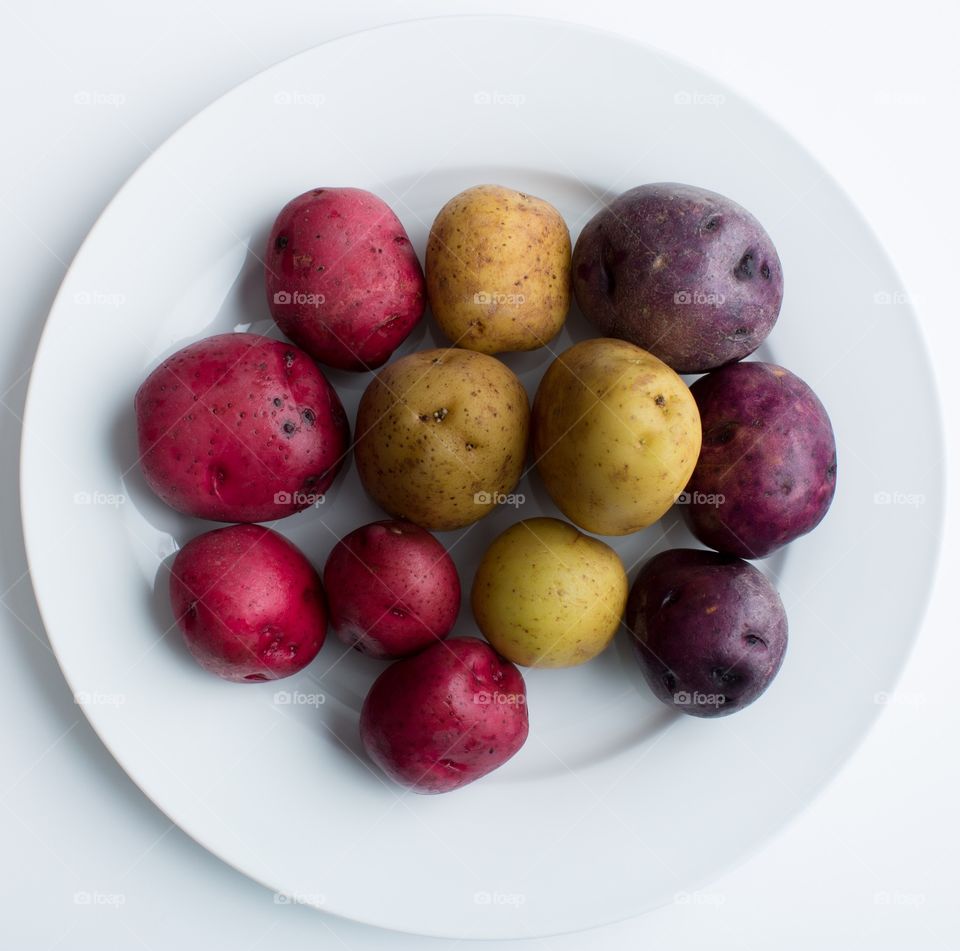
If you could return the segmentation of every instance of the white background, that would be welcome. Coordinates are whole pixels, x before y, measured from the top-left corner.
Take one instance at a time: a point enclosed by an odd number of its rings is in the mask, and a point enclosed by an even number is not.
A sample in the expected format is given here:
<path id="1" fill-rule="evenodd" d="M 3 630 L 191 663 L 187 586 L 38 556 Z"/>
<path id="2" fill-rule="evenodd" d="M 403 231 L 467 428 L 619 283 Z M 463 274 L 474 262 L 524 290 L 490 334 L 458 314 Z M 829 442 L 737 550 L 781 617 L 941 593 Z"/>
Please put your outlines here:
<path id="1" fill-rule="evenodd" d="M 807 3 L 781 9 L 772 4 L 548 2 L 357 2 L 329 6 L 315 0 L 142 4 L 98 2 L 5 4 L 0 9 L 0 64 L 3 128 L 0 138 L 0 322 L 5 340 L 0 352 L 0 584 L 5 688 L 0 693 L 0 918 L 4 946 L 17 949 L 230 948 L 446 949 L 456 945 L 357 926 L 297 905 L 276 905 L 272 895 L 209 855 L 165 819 L 113 763 L 75 706 L 46 643 L 25 569 L 17 492 L 17 455 L 24 395 L 36 342 L 62 274 L 93 221 L 126 176 L 182 122 L 230 87 L 282 58 L 341 34 L 397 20 L 449 13 L 508 12 L 550 16 L 619 31 L 703 67 L 778 119 L 827 166 L 865 213 L 896 263 L 920 315 L 938 376 L 948 430 L 960 392 L 953 354 L 960 270 L 960 190 L 956 186 L 959 70 L 955 45 L 960 23 L 954 3 Z M 960 711 L 953 686 L 960 655 L 954 596 L 960 559 L 953 505 L 949 505 L 941 570 L 916 649 L 875 730 L 830 788 L 764 851 L 708 889 L 639 919 L 577 935 L 513 945 L 549 949 L 650 947 L 931 949 L 954 947 L 960 837 L 957 809 Z M 898 386 L 897 366 L 876 367 L 877 386 Z M 77 904 L 77 894 L 107 896 L 87 904 Z M 82 406 L 63 407 L 82 424 Z M 889 452 L 898 452 L 897 432 L 889 432 Z"/>

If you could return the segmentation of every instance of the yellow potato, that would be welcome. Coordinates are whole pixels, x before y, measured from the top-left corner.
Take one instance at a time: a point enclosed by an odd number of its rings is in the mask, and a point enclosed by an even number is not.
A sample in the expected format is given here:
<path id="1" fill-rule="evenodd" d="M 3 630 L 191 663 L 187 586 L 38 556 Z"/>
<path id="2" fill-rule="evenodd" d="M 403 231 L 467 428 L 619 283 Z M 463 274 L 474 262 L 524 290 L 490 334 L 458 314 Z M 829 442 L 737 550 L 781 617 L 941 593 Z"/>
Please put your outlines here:
<path id="1" fill-rule="evenodd" d="M 701 444 L 701 428 L 698 409 L 688 387 L 674 371 L 647 351 L 621 340 L 598 338 L 578 343 L 557 357 L 544 375 L 534 401 L 532 424 L 534 458 L 547 490 L 561 511 L 580 527 L 597 534 L 622 535 L 643 529 L 662 517 L 683 490 L 697 462 Z"/>
<path id="2" fill-rule="evenodd" d="M 567 226 L 557 209 L 542 199 L 496 185 L 478 185 L 457 195 L 443 206 L 432 226 L 426 250 L 426 282 L 431 309 L 442 331 L 456 346 L 485 353 L 533 350 L 547 343 L 562 329 L 570 304 L 571 243 Z"/>
<path id="3" fill-rule="evenodd" d="M 359 475 L 368 493 L 386 512 L 434 531 L 450 530 L 470 524 L 487 514 L 514 489 L 523 471 L 529 428 L 529 402 L 522 384 L 511 370 L 491 356 L 457 349 L 434 349 L 409 354 L 387 365 L 370 383 L 361 399 L 357 417 L 355 455 Z"/>
<path id="4" fill-rule="evenodd" d="M 516 523 L 494 540 L 485 554 L 476 573 L 472 590 L 472 609 L 479 628 L 493 647 L 507 659 L 522 666 L 569 667 L 588 661 L 608 646 L 618 627 L 629 595 L 627 576 L 617 553 L 605 543 L 583 534 L 567 522 L 550 518 L 533 518 Z"/>

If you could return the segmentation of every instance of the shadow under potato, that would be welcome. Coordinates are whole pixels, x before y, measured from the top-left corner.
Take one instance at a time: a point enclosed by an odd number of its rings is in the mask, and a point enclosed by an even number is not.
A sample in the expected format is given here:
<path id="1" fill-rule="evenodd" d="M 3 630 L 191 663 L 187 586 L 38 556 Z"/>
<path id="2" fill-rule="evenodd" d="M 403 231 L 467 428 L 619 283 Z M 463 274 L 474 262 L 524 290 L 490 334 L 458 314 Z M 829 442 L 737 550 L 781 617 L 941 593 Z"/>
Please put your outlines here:
<path id="1" fill-rule="evenodd" d="M 194 671 L 199 667 L 187 648 L 181 631 L 173 614 L 170 599 L 170 581 L 172 565 L 178 552 L 174 552 L 162 560 L 156 574 L 153 588 L 148 597 L 148 609 L 154 625 L 145 633 L 153 644 L 159 639 L 164 641 L 164 647 L 177 657 L 179 665 Z"/>

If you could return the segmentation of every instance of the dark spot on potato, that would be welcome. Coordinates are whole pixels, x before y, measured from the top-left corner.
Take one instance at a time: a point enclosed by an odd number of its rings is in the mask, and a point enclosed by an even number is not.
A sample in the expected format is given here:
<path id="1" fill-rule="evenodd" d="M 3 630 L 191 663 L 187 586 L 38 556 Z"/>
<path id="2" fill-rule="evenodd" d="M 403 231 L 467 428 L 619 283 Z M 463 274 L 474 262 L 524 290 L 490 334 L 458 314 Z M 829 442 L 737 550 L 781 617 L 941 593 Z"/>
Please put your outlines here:
<path id="1" fill-rule="evenodd" d="M 750 332 L 749 328 L 745 327 L 739 327 L 734 330 L 734 337 L 741 338 L 748 336 Z"/>
<path id="2" fill-rule="evenodd" d="M 265 674 L 259 673 L 254 674 L 249 674 L 244 677 L 244 681 L 255 682 L 263 682 L 268 679 Z"/>
<path id="3" fill-rule="evenodd" d="M 665 406 L 666 401 L 662 394 L 658 394 L 655 398 L 654 402 L 657 406 L 661 407 Z"/>
<path id="4" fill-rule="evenodd" d="M 734 439 L 739 424 L 734 421 L 729 421 L 711 430 L 708 436 L 708 440 L 711 444 L 720 445 L 726 445 Z"/>
<path id="5" fill-rule="evenodd" d="M 301 415 L 303 419 L 307 424 L 312 425 L 315 423 L 316 417 L 314 411 L 308 408 L 303 410 Z"/>
<path id="6" fill-rule="evenodd" d="M 290 350 L 285 351 L 283 356 L 284 360 L 284 365 L 287 370 L 292 368 L 296 358 L 294 352 Z M 265 364 L 264 367 L 265 370 Z"/>
<path id="7" fill-rule="evenodd" d="M 761 266 L 760 271 L 761 275 L 765 280 L 769 280 L 771 275 L 769 264 L 765 261 Z"/>
<path id="8" fill-rule="evenodd" d="M 448 414 L 448 410 L 442 407 L 433 413 L 433 417 L 436 422 L 442 422 L 446 418 Z"/>
<path id="9" fill-rule="evenodd" d="M 278 408 L 283 407 L 283 399 L 280 397 L 275 397 L 273 400 L 273 405 Z"/>
<path id="10" fill-rule="evenodd" d="M 609 242 L 604 242 L 601 249 L 599 264 L 600 270 L 604 285 L 603 289 L 608 296 L 613 296 L 616 289 L 616 280 L 614 272 L 613 249 Z"/>
<path id="11" fill-rule="evenodd" d="M 710 214 L 703 222 L 701 226 L 701 231 L 703 232 L 710 233 L 718 231 L 722 222 L 722 216 L 719 214 Z"/>
<path id="12" fill-rule="evenodd" d="M 831 465 L 827 467 L 826 473 L 829 478 L 833 478 L 836 476 L 837 468 L 837 464 L 835 460 Z"/>
<path id="13" fill-rule="evenodd" d="M 667 690 L 672 693 L 676 690 L 677 682 L 675 675 L 669 671 L 663 674 L 663 683 Z"/>
<path id="14" fill-rule="evenodd" d="M 418 418 L 422 422 L 426 422 L 428 421 L 430 417 L 428 415 L 424 414 L 420 414 Z"/>
<path id="15" fill-rule="evenodd" d="M 710 671 L 710 675 L 713 681 L 719 685 L 724 686 L 735 684 L 740 678 L 738 674 L 729 668 L 714 667 Z"/>
<path id="16" fill-rule="evenodd" d="M 320 195 L 324 193 L 325 189 L 323 188 L 318 188 L 313 190 L 313 194 L 316 195 Z"/>
<path id="17" fill-rule="evenodd" d="M 783 495 L 789 495 L 793 490 L 794 486 L 793 482 L 787 480 L 781 483 L 780 488 Z"/>
<path id="18" fill-rule="evenodd" d="M 284 235 L 280 235 L 276 238 L 275 245 L 275 249 L 279 251 L 283 249 L 287 246 L 288 242 L 288 238 Z"/>
<path id="19" fill-rule="evenodd" d="M 751 647 L 756 646 L 767 647 L 767 643 L 764 638 L 757 634 L 749 631 L 743 638 L 744 642 Z"/>
<path id="20" fill-rule="evenodd" d="M 736 266 L 734 270 L 734 276 L 739 280 L 751 280 L 755 275 L 755 256 L 753 250 L 751 249 L 745 252 Z"/>
<path id="21" fill-rule="evenodd" d="M 288 420 L 283 423 L 282 427 L 282 431 L 288 436 L 293 434 L 296 430 L 296 426 L 294 422 Z"/>
<path id="22" fill-rule="evenodd" d="M 394 616 L 400 618 L 404 618 L 408 615 L 404 610 L 398 607 L 392 608 L 390 613 Z"/>
<path id="23" fill-rule="evenodd" d="M 185 617 L 188 621 L 192 621 L 196 619 L 198 612 L 197 606 L 197 602 L 193 601 L 188 607 L 185 613 Z"/>

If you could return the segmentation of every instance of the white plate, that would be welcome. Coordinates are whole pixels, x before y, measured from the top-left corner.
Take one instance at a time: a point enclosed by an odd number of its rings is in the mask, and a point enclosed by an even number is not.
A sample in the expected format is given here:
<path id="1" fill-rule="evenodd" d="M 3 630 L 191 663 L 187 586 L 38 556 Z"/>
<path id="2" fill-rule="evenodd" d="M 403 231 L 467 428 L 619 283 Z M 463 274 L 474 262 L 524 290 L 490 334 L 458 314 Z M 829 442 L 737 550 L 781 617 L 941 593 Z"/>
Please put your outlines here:
<path id="1" fill-rule="evenodd" d="M 683 897 L 762 844 L 819 791 L 852 753 L 898 676 L 922 612 L 935 562 L 942 501 L 942 464 L 937 402 L 917 325 L 889 261 L 848 199 L 805 152 L 771 121 L 703 74 L 624 39 L 544 20 L 453 17 L 401 24 L 337 40 L 267 70 L 220 99 L 174 135 L 125 185 L 94 228 L 66 277 L 47 324 L 30 388 L 22 451 L 23 516 L 33 580 L 51 642 L 71 687 L 101 738 L 134 781 L 180 826 L 214 853 L 271 889 L 359 921 L 426 934 L 468 937 L 543 935 L 607 923 Z M 839 488 L 832 511 L 819 529 L 764 565 L 777 579 L 791 619 L 791 643 L 782 673 L 766 696 L 744 713 L 714 723 L 677 716 L 650 698 L 623 639 L 583 669 L 528 673 L 531 739 L 504 769 L 459 792 L 435 798 L 403 794 L 370 771 L 358 746 L 357 710 L 380 664 L 344 651 L 333 637 L 309 670 L 284 683 L 237 686 L 212 679 L 191 662 L 170 626 L 163 559 L 209 525 L 180 517 L 150 496 L 135 464 L 132 396 L 146 373 L 171 351 L 208 334 L 247 327 L 274 333 L 267 318 L 259 256 L 274 214 L 288 198 L 316 185 L 354 185 L 374 190 L 396 209 L 421 255 L 430 221 L 443 202 L 465 186 L 494 180 L 542 196 L 559 206 L 575 235 L 605 197 L 642 182 L 680 180 L 719 190 L 748 206 L 770 230 L 785 265 L 786 293 L 781 320 L 759 356 L 784 363 L 813 385 L 832 414 L 839 445 Z M 321 566 L 338 535 L 381 515 L 364 496 L 349 465 L 324 503 L 279 525 Z M 503 508 L 468 531 L 447 534 L 468 591 L 472 566 L 488 541 L 520 515 L 558 514 L 535 479 L 523 479 L 521 509 Z M 689 543 L 673 512 L 659 526 L 613 543 L 631 567 L 655 549 Z M 544 350 L 507 358 L 532 392 L 552 356 Z M 330 372 L 352 416 L 368 377 Z M 554 351 L 589 333 L 576 312 Z M 440 340 L 427 323 L 403 350 Z M 474 631 L 465 610 L 458 631 Z"/>

